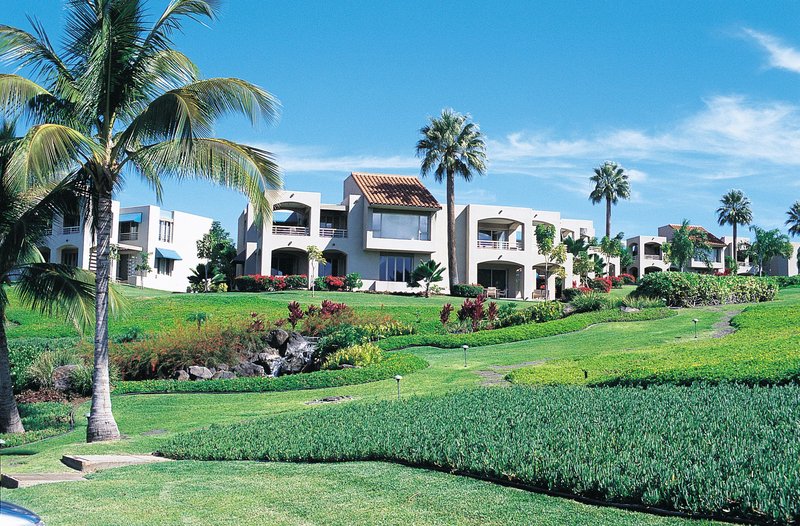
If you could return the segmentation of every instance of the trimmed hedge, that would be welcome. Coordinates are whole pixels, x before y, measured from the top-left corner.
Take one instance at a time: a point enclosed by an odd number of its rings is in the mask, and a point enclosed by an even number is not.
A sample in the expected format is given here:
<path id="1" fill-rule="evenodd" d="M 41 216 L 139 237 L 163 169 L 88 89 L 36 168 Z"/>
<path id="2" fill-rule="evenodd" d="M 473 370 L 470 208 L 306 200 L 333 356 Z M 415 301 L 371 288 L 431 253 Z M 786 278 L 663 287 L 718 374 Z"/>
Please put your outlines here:
<path id="1" fill-rule="evenodd" d="M 773 277 L 763 278 L 762 279 L 772 280 L 776 282 L 780 288 L 785 288 L 789 287 L 800 286 L 800 275 L 793 276 L 777 276 Z"/>
<path id="2" fill-rule="evenodd" d="M 465 344 L 473 347 L 506 343 L 547 337 L 581 330 L 598 323 L 613 322 L 645 321 L 666 318 L 678 314 L 666 308 L 654 308 L 632 313 L 625 313 L 615 309 L 572 315 L 561 319 L 540 323 L 534 323 L 464 334 L 419 334 L 391 337 L 377 342 L 378 346 L 385 350 L 396 350 L 412 346 L 428 346 L 444 348 L 458 348 Z"/>
<path id="3" fill-rule="evenodd" d="M 388 379 L 398 374 L 402 375 L 409 374 L 428 367 L 428 362 L 414 355 L 403 353 L 397 353 L 389 356 L 378 364 L 360 368 L 336 370 L 323 370 L 315 372 L 281 376 L 276 378 L 258 377 L 248 377 L 232 379 L 221 379 L 201 381 L 156 380 L 126 381 L 115 383 L 113 394 L 182 393 L 198 393 L 273 392 L 328 388 L 359 384 Z"/>
<path id="4" fill-rule="evenodd" d="M 451 287 L 450 291 L 451 295 L 459 297 L 471 297 L 473 298 L 485 293 L 485 289 L 482 285 L 474 284 L 456 284 Z"/>
<path id="5" fill-rule="evenodd" d="M 664 299 L 669 306 L 682 307 L 770 301 L 774 299 L 779 289 L 776 281 L 746 276 L 717 276 L 694 273 L 670 272 L 659 272 L 644 275 L 633 295 Z"/>
<path id="6" fill-rule="evenodd" d="M 439 397 L 407 398 L 401 402 L 355 403 L 229 425 L 221 425 L 172 437 L 159 448 L 161 453 L 176 459 L 278 461 L 299 462 L 385 460 L 464 473 L 618 503 L 635 504 L 721 518 L 742 518 L 762 523 L 793 524 L 800 519 L 800 471 L 796 468 L 800 450 L 800 386 L 753 388 L 731 385 L 694 387 L 659 386 L 647 389 L 556 387 L 470 390 Z"/>

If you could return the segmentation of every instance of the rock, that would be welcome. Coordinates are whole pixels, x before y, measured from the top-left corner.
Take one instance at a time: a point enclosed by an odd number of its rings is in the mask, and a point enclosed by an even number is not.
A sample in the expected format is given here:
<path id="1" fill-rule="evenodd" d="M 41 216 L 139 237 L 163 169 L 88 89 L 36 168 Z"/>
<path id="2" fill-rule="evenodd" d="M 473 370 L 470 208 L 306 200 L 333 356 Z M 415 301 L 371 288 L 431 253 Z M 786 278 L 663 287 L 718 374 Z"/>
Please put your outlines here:
<path id="1" fill-rule="evenodd" d="M 198 366 L 189 366 L 188 372 L 191 378 L 195 380 L 202 380 L 211 379 L 214 373 L 206 367 Z"/>
<path id="2" fill-rule="evenodd" d="M 240 377 L 265 376 L 265 371 L 263 367 L 254 363 L 247 362 L 243 362 L 233 368 L 233 373 Z"/>
<path id="3" fill-rule="evenodd" d="M 632 313 L 641 312 L 639 311 L 641 310 L 636 308 L 623 306 L 620 310 L 625 313 Z"/>
<path id="4" fill-rule="evenodd" d="M 339 367 L 341 369 L 352 369 L 357 368 L 359 367 L 354 365 L 348 364 L 340 364 Z"/>
<path id="5" fill-rule="evenodd" d="M 72 373 L 81 366 L 75 365 L 64 365 L 54 369 L 52 375 L 53 386 L 55 390 L 62 392 L 67 392 L 72 390 Z"/>
<path id="6" fill-rule="evenodd" d="M 312 361 L 314 352 L 314 347 L 309 344 L 300 333 L 292 332 L 287 340 L 285 348 L 282 354 L 284 363 L 281 368 L 282 374 L 295 374 L 306 370 Z"/>
<path id="7" fill-rule="evenodd" d="M 186 381 L 190 380 L 190 377 L 187 371 L 183 370 L 179 370 L 174 373 L 174 378 L 179 381 Z"/>
<path id="8" fill-rule="evenodd" d="M 286 343 L 290 336 L 285 330 L 279 329 L 274 329 L 269 332 L 267 339 L 267 343 L 272 347 L 277 349 L 282 347 Z"/>
<path id="9" fill-rule="evenodd" d="M 215 373 L 212 378 L 215 379 L 235 379 L 237 376 L 233 372 L 220 370 Z"/>
<path id="10" fill-rule="evenodd" d="M 272 349 L 270 350 L 274 352 L 265 352 L 257 353 L 250 361 L 261 364 L 261 365 L 265 365 L 276 359 L 280 359 L 280 354 L 276 350 Z"/>
<path id="11" fill-rule="evenodd" d="M 222 363 L 217 365 L 217 371 L 229 371 L 230 369 L 230 367 L 226 364 Z"/>

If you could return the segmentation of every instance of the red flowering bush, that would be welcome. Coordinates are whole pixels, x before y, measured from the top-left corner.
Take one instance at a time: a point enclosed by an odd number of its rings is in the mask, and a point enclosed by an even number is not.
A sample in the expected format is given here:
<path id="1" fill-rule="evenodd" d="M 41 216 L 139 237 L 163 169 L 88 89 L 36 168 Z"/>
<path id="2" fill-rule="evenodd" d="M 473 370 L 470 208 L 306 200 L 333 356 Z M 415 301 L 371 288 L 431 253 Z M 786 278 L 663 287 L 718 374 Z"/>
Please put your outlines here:
<path id="1" fill-rule="evenodd" d="M 636 278 L 632 275 L 628 273 L 623 273 L 618 276 L 622 279 L 624 284 L 628 285 L 632 285 L 636 283 Z"/>
<path id="2" fill-rule="evenodd" d="M 475 332 L 479 329 L 480 322 L 484 317 L 484 303 L 487 296 L 480 294 L 474 299 L 465 299 L 458 313 L 459 320 L 463 322 L 469 320 L 472 326 L 472 331 Z"/>
<path id="3" fill-rule="evenodd" d="M 612 280 L 607 277 L 598 277 L 588 282 L 589 287 L 592 291 L 604 293 L 609 293 L 613 286 Z"/>
<path id="4" fill-rule="evenodd" d="M 327 290 L 336 291 L 343 290 L 345 287 L 345 278 L 341 277 L 329 275 L 324 277 L 324 282 Z"/>
<path id="5" fill-rule="evenodd" d="M 607 279 L 610 279 L 613 288 L 622 288 L 624 281 L 622 277 L 618 276 L 611 276 Z"/>

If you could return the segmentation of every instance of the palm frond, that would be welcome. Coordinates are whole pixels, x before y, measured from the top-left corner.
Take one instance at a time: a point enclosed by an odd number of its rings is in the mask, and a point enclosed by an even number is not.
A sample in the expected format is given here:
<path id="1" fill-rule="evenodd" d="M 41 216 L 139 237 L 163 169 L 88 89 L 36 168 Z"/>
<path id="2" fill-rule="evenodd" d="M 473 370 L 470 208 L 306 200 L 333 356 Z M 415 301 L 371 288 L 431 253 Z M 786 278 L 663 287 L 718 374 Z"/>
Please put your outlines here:
<path id="1" fill-rule="evenodd" d="M 8 118 L 16 118 L 24 112 L 30 103 L 38 97 L 52 94 L 48 90 L 36 83 L 21 76 L 12 74 L 0 74 L 0 111 Z"/>
<path id="2" fill-rule="evenodd" d="M 44 74 L 52 78 L 59 75 L 71 78 L 69 70 L 53 49 L 40 23 L 34 19 L 29 19 L 38 37 L 27 32 L 7 25 L 0 25 L 0 62 L 11 63 L 24 68 L 29 68 L 36 75 Z"/>
<path id="3" fill-rule="evenodd" d="M 17 289 L 21 302 L 33 309 L 50 316 L 57 314 L 62 315 L 78 326 L 87 327 L 92 323 L 94 316 L 94 298 L 95 292 L 94 275 L 90 272 L 65 265 L 48 263 L 36 263 L 23 266 L 18 282 Z"/>
<path id="4" fill-rule="evenodd" d="M 31 127 L 19 143 L 9 163 L 7 176 L 13 179 L 18 178 L 23 181 L 37 180 L 42 181 L 53 180 L 62 177 L 76 166 L 89 162 L 97 155 L 102 154 L 97 144 L 78 131 L 62 125 L 54 124 L 42 124 Z"/>

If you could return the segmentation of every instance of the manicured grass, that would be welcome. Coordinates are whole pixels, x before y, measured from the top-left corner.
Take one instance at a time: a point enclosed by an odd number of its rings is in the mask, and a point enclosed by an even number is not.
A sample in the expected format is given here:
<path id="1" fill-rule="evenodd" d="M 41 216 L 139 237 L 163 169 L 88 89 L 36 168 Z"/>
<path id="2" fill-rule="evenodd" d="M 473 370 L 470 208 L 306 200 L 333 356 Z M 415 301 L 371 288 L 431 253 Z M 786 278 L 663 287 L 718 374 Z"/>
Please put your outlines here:
<path id="1" fill-rule="evenodd" d="M 376 462 L 302 465 L 281 463 L 229 462 L 174 462 L 145 467 L 122 468 L 91 475 L 89 482 L 48 485 L 13 491 L 13 501 L 42 512 L 48 526 L 170 526 L 178 524 L 234 526 L 306 526 L 310 525 L 343 526 L 410 526 L 481 525 L 594 526 L 600 525 L 649 526 L 703 525 L 708 523 L 650 516 L 632 512 L 584 505 L 568 500 L 539 495 L 452 475 Z"/>
<path id="2" fill-rule="evenodd" d="M 607 348 L 579 357 L 565 357 L 511 372 L 508 376 L 515 383 L 534 385 L 544 384 L 643 385 L 668 383 L 687 384 L 697 381 L 715 382 L 730 381 L 757 384 L 796 382 L 800 377 L 800 289 L 787 289 L 781 292 L 782 301 L 752 305 L 732 320 L 738 331 L 723 338 L 684 341 L 668 345 L 652 345 L 630 349 Z"/>
<path id="3" fill-rule="evenodd" d="M 6 441 L 0 448 L 10 448 L 68 432 L 70 425 L 70 414 L 73 406 L 65 403 L 44 402 L 29 404 L 19 404 L 18 408 L 26 434 L 6 434 L 0 433 L 0 440 Z"/>
<path id="4" fill-rule="evenodd" d="M 800 442 L 796 428 L 800 415 L 800 386 L 756 388 L 728 385 L 694 387 L 659 386 L 648 389 L 559 387 L 472 390 L 440 397 L 413 398 L 403 402 L 357 403 L 323 409 L 288 418 L 284 416 L 219 426 L 175 436 L 159 449 L 169 458 L 195 460 L 327 461 L 388 460 L 469 473 L 612 502 L 632 503 L 704 515 L 792 523 L 800 518 L 800 474 L 797 470 Z"/>

